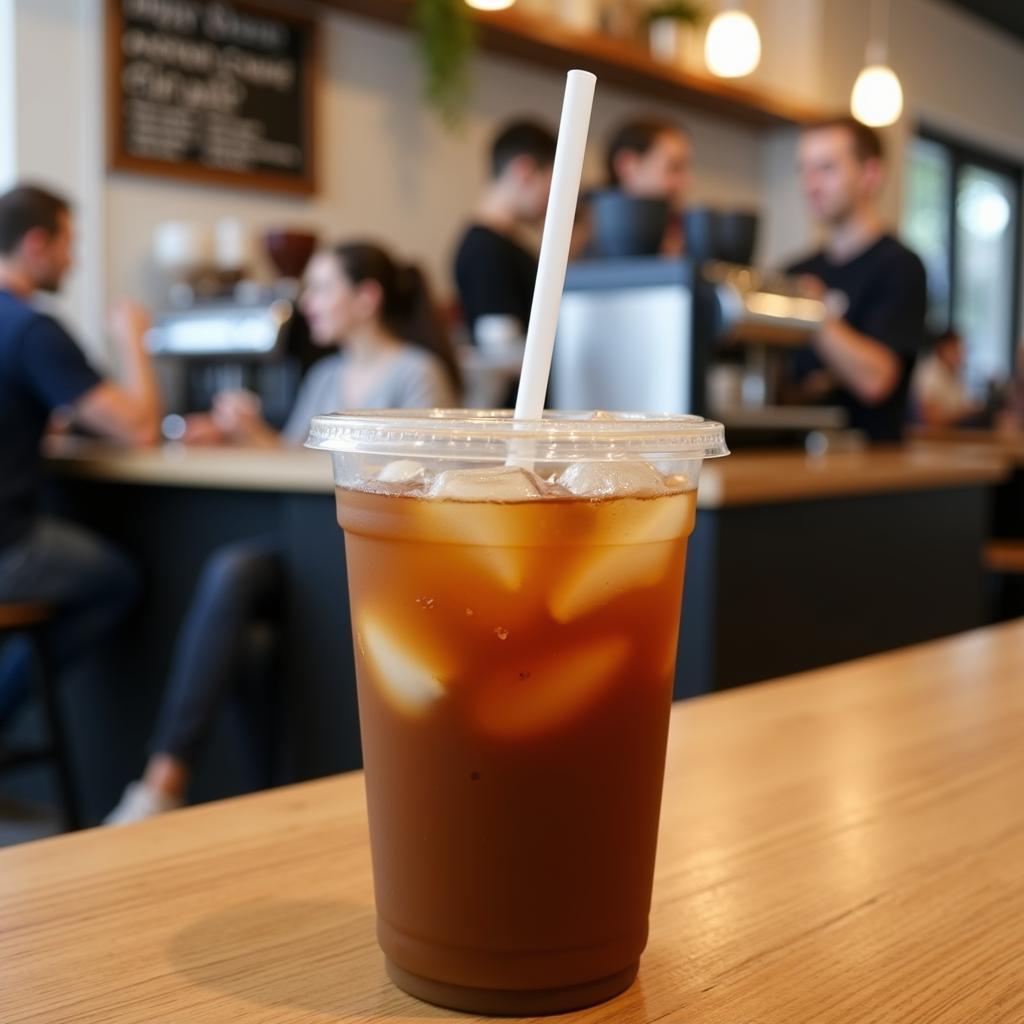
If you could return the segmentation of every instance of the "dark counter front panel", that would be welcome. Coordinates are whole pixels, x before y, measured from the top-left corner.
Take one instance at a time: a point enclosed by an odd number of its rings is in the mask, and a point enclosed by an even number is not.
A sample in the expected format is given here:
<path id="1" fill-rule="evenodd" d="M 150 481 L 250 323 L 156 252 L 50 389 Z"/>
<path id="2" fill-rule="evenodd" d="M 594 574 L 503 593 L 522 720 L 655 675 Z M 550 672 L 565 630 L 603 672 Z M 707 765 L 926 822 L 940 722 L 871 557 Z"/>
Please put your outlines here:
<path id="1" fill-rule="evenodd" d="M 988 524 L 990 491 L 986 485 L 699 510 L 689 549 L 675 696 L 690 696 L 914 643 L 977 626 L 985 621 L 985 595 L 979 555 Z M 106 652 L 102 679 L 65 687 L 74 751 L 87 812 L 94 820 L 112 807 L 125 783 L 138 775 L 144 763 L 177 634 L 204 562 L 221 544 L 276 533 L 282 546 L 286 576 L 286 619 L 281 640 L 283 655 L 273 721 L 277 738 L 274 782 L 292 781 L 360 767 L 359 731 L 343 541 L 331 493 L 277 493 L 61 480 L 52 487 L 55 508 L 119 542 L 138 563 L 147 587 L 140 607 L 116 648 Z M 265 785 L 230 714 L 223 714 L 199 764 L 191 796 L 198 800 L 227 796 Z M 32 784 L 35 796 L 50 796 L 43 776 Z"/>
<path id="2" fill-rule="evenodd" d="M 966 487 L 700 510 L 689 550 L 676 687 L 677 698 L 780 676 L 976 628 L 986 622 L 986 593 L 980 555 L 987 529 L 991 491 L 985 487 Z"/>
<path id="3" fill-rule="evenodd" d="M 277 536 L 283 553 L 286 585 L 285 618 L 280 639 L 283 652 L 273 713 L 276 737 L 273 780 L 285 783 L 356 768 L 361 764 L 342 530 L 337 525 L 333 495 L 125 485 L 105 482 L 62 480 L 52 485 L 52 509 L 88 526 L 120 545 L 136 561 L 144 581 L 144 595 L 128 626 L 119 633 L 117 648 L 104 652 L 101 677 L 63 688 L 86 813 L 95 820 L 114 805 L 126 781 L 137 777 L 145 761 L 177 635 L 204 563 L 221 545 L 267 535 Z M 205 745 L 190 794 L 195 801 L 225 797 L 266 785 L 266 772 L 254 761 L 233 704 L 229 703 Z M 46 798 L 46 785 L 32 783 L 33 794 Z"/>

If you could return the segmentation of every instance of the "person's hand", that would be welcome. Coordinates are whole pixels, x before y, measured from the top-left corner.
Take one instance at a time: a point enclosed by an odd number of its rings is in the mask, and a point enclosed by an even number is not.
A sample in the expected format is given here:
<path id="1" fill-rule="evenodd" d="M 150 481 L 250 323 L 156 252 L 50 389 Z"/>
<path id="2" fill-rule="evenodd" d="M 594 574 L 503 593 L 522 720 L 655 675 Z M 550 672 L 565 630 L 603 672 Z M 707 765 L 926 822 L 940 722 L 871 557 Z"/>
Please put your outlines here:
<path id="1" fill-rule="evenodd" d="M 141 305 L 131 300 L 122 298 L 113 305 L 109 317 L 109 323 L 111 332 L 119 344 L 140 344 L 144 338 L 151 325 L 151 320 L 148 311 Z"/>
<path id="2" fill-rule="evenodd" d="M 224 444 L 228 439 L 209 413 L 193 413 L 185 417 L 185 429 L 182 439 L 186 444 L 195 445 L 213 445 Z"/>
<path id="3" fill-rule="evenodd" d="M 261 403 L 258 396 L 247 390 L 219 392 L 214 398 L 210 416 L 213 423 L 227 439 L 236 442 L 245 442 L 252 441 L 262 433 L 266 426 L 262 418 Z"/>
<path id="4" fill-rule="evenodd" d="M 66 436 L 70 434 L 74 424 L 73 417 L 66 408 L 58 408 L 51 414 L 46 426 L 45 431 L 46 437 L 59 437 Z"/>
<path id="5" fill-rule="evenodd" d="M 847 294 L 835 289 L 829 289 L 821 279 L 814 275 L 805 274 L 797 277 L 796 282 L 796 288 L 801 297 L 822 302 L 825 308 L 825 325 L 842 320 L 845 316 L 849 305 Z"/>
<path id="6" fill-rule="evenodd" d="M 805 298 L 819 300 L 824 300 L 827 291 L 827 287 L 821 279 L 814 275 L 810 274 L 802 274 L 797 277 L 795 282 L 798 293 Z"/>

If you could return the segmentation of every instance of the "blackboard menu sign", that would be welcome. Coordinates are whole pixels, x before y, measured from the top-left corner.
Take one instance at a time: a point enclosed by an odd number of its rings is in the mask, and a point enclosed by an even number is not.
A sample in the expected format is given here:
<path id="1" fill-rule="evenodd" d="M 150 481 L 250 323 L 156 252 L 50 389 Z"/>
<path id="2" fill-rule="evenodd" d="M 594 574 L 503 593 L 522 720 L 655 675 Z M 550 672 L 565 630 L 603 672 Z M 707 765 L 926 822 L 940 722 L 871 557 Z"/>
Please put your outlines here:
<path id="1" fill-rule="evenodd" d="M 110 165 L 115 168 L 246 187 L 305 193 L 314 191 L 313 114 L 316 65 L 316 23 L 273 8 L 226 0 L 108 0 L 109 134 Z"/>

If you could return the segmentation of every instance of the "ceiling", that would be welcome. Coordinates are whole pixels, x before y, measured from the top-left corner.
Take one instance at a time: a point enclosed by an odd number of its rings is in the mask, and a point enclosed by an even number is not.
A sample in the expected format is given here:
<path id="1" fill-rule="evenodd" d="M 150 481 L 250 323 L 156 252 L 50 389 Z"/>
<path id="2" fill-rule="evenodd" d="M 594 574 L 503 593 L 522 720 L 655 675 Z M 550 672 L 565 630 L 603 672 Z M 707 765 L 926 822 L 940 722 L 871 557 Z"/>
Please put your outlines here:
<path id="1" fill-rule="evenodd" d="M 973 14 L 1015 37 L 1019 42 L 1024 42 L 1024 2 L 1020 0 L 947 0 L 956 6 Z"/>

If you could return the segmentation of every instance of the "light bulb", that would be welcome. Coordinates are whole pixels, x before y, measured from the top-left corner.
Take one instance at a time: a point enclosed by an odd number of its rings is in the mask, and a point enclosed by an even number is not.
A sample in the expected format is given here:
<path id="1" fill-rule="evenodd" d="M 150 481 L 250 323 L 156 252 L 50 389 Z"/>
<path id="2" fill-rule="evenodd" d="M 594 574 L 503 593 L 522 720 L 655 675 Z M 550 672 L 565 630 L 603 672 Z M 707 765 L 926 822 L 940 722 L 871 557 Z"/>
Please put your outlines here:
<path id="1" fill-rule="evenodd" d="M 988 181 L 973 181 L 964 190 L 957 201 L 957 218 L 959 225 L 980 239 L 990 241 L 1001 236 L 1009 224 L 1012 212 L 1008 201 L 995 185 Z"/>
<path id="2" fill-rule="evenodd" d="M 494 11 L 510 8 L 515 2 L 515 0 L 465 0 L 468 6 L 479 10 Z"/>
<path id="3" fill-rule="evenodd" d="M 761 52 L 760 36 L 755 21 L 743 11 L 725 11 L 715 16 L 708 28 L 705 41 L 705 63 L 713 75 L 725 78 L 738 78 L 750 74 L 759 64 Z"/>
<path id="4" fill-rule="evenodd" d="M 851 110 L 854 117 L 862 123 L 871 127 L 881 127 L 893 124 L 900 118 L 903 106 L 903 95 L 900 81 L 891 68 L 881 64 L 871 64 L 862 69 L 854 85 L 851 97 Z"/>

